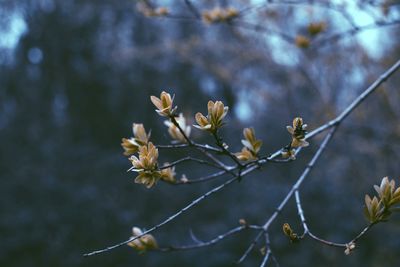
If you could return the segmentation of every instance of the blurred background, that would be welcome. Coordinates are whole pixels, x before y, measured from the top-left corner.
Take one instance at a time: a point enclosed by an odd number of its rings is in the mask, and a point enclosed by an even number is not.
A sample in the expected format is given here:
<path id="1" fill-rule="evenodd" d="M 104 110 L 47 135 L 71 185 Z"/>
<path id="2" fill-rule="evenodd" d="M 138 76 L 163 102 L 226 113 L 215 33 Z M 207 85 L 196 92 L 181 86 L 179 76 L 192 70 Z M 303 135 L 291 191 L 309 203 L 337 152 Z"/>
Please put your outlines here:
<path id="1" fill-rule="evenodd" d="M 142 123 L 152 131 L 152 142 L 167 145 L 170 140 L 162 119 L 155 113 L 149 97 L 166 90 L 175 95 L 175 102 L 192 125 L 197 111 L 206 113 L 207 100 L 221 100 L 230 108 L 222 135 L 233 151 L 241 151 L 242 128 L 254 126 L 257 137 L 264 141 L 262 154 L 269 154 L 287 144 L 290 139 L 285 127 L 296 116 L 302 116 L 311 130 L 339 114 L 349 103 L 400 57 L 400 6 L 398 1 L 225 1 L 193 1 L 194 9 L 185 1 L 168 1 L 140 2 L 128 0 L 109 1 L 1 0 L 0 5 L 0 188 L 0 266 L 233 266 L 255 236 L 254 232 L 243 232 L 212 247 L 184 252 L 139 254 L 127 245 L 96 257 L 82 258 L 83 254 L 130 238 L 132 225 L 149 229 L 228 177 L 193 185 L 173 186 L 161 182 L 151 190 L 134 183 L 135 174 L 125 172 L 132 164 L 122 155 L 121 138 L 132 136 L 132 122 Z M 321 237 L 338 242 L 349 242 L 367 223 L 363 215 L 364 195 L 373 193 L 373 187 L 386 175 L 399 181 L 400 135 L 400 74 L 396 73 L 347 118 L 317 165 L 301 188 L 303 207 L 312 231 Z M 208 240 L 236 226 L 240 217 L 253 224 L 264 224 L 300 174 L 322 140 L 322 135 L 311 140 L 311 146 L 303 151 L 296 161 L 289 164 L 268 165 L 218 194 L 212 196 L 174 222 L 153 233 L 161 246 L 192 244 L 191 230 L 199 240 Z M 388 223 L 378 225 L 360 240 L 354 253 L 347 257 L 341 249 L 327 247 L 308 239 L 292 245 L 280 230 L 284 222 L 289 222 L 297 233 L 303 232 L 292 200 L 270 229 L 271 247 L 281 266 L 399 266 L 400 216 L 394 215 Z M 198 15 L 218 7 L 234 7 L 241 12 L 238 17 L 223 23 L 208 23 Z M 177 166 L 177 175 L 196 178 L 214 171 L 193 163 Z M 160 161 L 173 161 L 190 152 L 161 150 Z M 262 259 L 257 247 L 241 266 L 258 266 Z M 212 138 L 196 129 L 192 129 L 192 136 L 196 141 L 214 144 Z M 148 11 L 168 8 L 166 16 L 150 16 Z M 322 26 L 319 33 L 309 29 L 311 23 Z"/>

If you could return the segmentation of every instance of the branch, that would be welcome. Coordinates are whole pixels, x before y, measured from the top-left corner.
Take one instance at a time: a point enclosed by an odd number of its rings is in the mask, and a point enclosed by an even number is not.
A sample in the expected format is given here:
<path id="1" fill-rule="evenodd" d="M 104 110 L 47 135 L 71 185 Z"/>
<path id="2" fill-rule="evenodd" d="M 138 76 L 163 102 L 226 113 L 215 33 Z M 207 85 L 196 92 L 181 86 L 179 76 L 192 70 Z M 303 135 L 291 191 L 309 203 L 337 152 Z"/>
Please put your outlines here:
<path id="1" fill-rule="evenodd" d="M 373 92 L 392 75 L 400 68 L 400 60 L 399 60 L 394 64 L 386 71 L 372 84 L 352 102 L 342 113 L 332 120 L 322 125 L 316 129 L 312 131 L 306 135 L 305 139 L 308 139 L 340 123 L 359 105 Z"/>
<path id="2" fill-rule="evenodd" d="M 199 204 L 200 202 L 208 197 L 213 194 L 221 190 L 231 184 L 238 179 L 235 177 L 228 180 L 222 184 L 216 187 L 204 194 L 194 200 L 188 205 L 183 208 L 160 223 L 152 227 L 148 230 L 144 231 L 141 235 L 138 235 L 127 240 L 103 249 L 98 250 L 88 253 L 84 254 L 85 258 L 87 256 L 91 256 L 102 253 L 107 252 L 131 242 L 145 235 L 150 233 L 167 224 L 175 219 L 191 208 Z"/>
<path id="3" fill-rule="evenodd" d="M 183 181 L 178 181 L 172 185 L 177 185 L 190 184 L 203 182 L 211 180 L 219 177 L 223 175 L 228 172 L 226 170 L 222 170 L 222 171 L 214 173 L 213 173 L 209 175 L 194 179 L 190 179 Z"/>
<path id="4" fill-rule="evenodd" d="M 124 245 L 152 232 L 174 220 L 175 219 L 191 208 L 197 205 L 202 201 L 209 197 L 211 195 L 225 188 L 231 184 L 235 181 L 257 169 L 257 166 L 251 166 L 242 172 L 241 175 L 238 175 L 228 180 L 219 186 L 215 187 L 199 197 L 194 200 L 189 204 L 163 221 L 156 225 L 145 231 L 140 235 L 138 235 L 127 240 L 103 249 L 98 250 L 88 253 L 84 254 L 85 257 L 107 252 Z"/>
<path id="5" fill-rule="evenodd" d="M 347 248 L 350 244 L 355 244 L 357 240 L 367 233 L 367 231 L 375 224 L 373 223 L 372 223 L 367 226 L 354 238 L 350 241 L 346 243 L 338 243 L 326 240 L 319 237 L 315 235 L 310 231 L 305 219 L 304 212 L 302 208 L 301 202 L 298 189 L 295 193 L 296 204 L 301 221 L 304 229 L 304 234 L 300 237 L 303 238 L 307 235 L 313 239 L 325 245 L 330 246 L 343 248 Z"/>
<path id="6" fill-rule="evenodd" d="M 221 169 L 221 166 L 218 165 L 211 162 L 205 160 L 199 159 L 189 156 L 182 158 L 161 167 L 159 167 L 160 170 L 175 166 L 183 162 L 190 161 L 196 162 L 202 164 L 203 164 L 214 167 L 220 169 Z M 224 168 L 223 170 L 225 170 Z"/>
<path id="7" fill-rule="evenodd" d="M 267 232 L 269 227 L 278 215 L 286 205 L 291 196 L 297 191 L 302 183 L 308 175 L 327 146 L 337 128 L 341 122 L 381 84 L 389 78 L 400 66 L 400 60 L 399 60 L 383 74 L 345 109 L 339 116 L 308 134 L 305 138 L 310 138 L 330 128 L 333 128 L 325 137 L 319 148 L 301 175 L 286 196 L 282 201 L 275 211 L 262 227 L 262 229 L 249 247 L 239 261 L 240 262 L 244 260 L 263 234 Z M 103 249 L 84 254 L 84 256 L 91 256 L 110 251 L 124 245 L 137 239 L 158 229 L 172 221 L 211 195 L 222 190 L 235 181 L 259 168 L 259 166 L 279 156 L 281 151 L 280 149 L 267 158 L 261 159 L 257 161 L 258 165 L 250 165 L 244 170 L 238 174 L 235 174 L 231 171 L 239 166 L 229 168 L 225 164 L 220 165 L 226 169 L 223 170 L 235 176 L 216 187 L 215 187 L 194 200 L 189 204 L 163 221 L 144 232 L 140 235 L 131 238 L 127 240 Z M 364 229 L 358 236 L 352 240 L 354 242 L 362 236 L 371 228 L 373 224 L 371 224 Z M 209 153 L 201 148 L 197 148 L 206 155 L 210 155 Z M 178 123 L 177 127 L 183 132 Z M 186 137 L 190 145 L 189 139 Z M 221 171 L 219 175 L 223 175 Z"/>
<path id="8" fill-rule="evenodd" d="M 215 244 L 232 235 L 240 232 L 247 229 L 258 229 L 262 228 L 260 226 L 252 225 L 242 225 L 231 229 L 223 234 L 221 234 L 216 237 L 215 238 L 205 242 L 201 242 L 201 240 L 198 244 L 176 247 L 178 246 L 172 246 L 158 249 L 160 250 L 158 251 L 165 252 L 183 250 L 187 250 L 201 248 L 203 247 L 215 245 Z"/>
<path id="9" fill-rule="evenodd" d="M 223 143 L 222 139 L 218 134 L 217 132 L 213 132 L 212 134 L 216 141 L 217 146 L 220 147 L 224 154 L 228 155 L 237 165 L 240 169 L 244 167 L 243 166 L 242 164 L 234 154 L 227 149 Z"/>
<path id="10" fill-rule="evenodd" d="M 270 225 L 275 219 L 277 216 L 282 210 L 295 191 L 299 189 L 302 183 L 306 178 L 322 154 L 325 149 L 326 149 L 327 145 L 333 136 L 337 128 L 337 126 L 336 126 L 327 134 L 316 153 L 314 155 L 310 162 L 307 165 L 307 166 L 301 175 L 283 200 L 269 219 L 263 226 L 265 232 L 266 231 L 267 231 Z"/>
<path id="11" fill-rule="evenodd" d="M 186 5 L 190 11 L 195 17 L 195 18 L 199 20 L 201 19 L 201 15 L 197 8 L 192 4 L 190 0 L 184 0 L 184 1 Z"/>
<path id="12" fill-rule="evenodd" d="M 210 146 L 206 145 L 207 148 L 206 148 L 201 145 L 199 145 L 195 143 L 189 138 L 176 120 L 174 115 L 172 115 L 169 117 L 171 121 L 178 129 L 184 138 L 187 142 L 189 146 L 193 146 L 194 147 L 217 164 L 223 169 L 235 176 L 236 175 L 232 172 L 230 167 L 226 165 L 222 162 L 206 151 L 206 149 L 210 149 L 208 148 L 212 146 Z"/>
<path id="13" fill-rule="evenodd" d="M 329 43 L 345 37 L 348 36 L 352 36 L 366 30 L 378 28 L 383 27 L 398 25 L 400 24 L 400 20 L 393 20 L 395 21 L 387 22 L 382 22 L 378 21 L 374 23 L 363 26 L 356 27 L 346 31 L 333 34 L 330 36 L 321 39 L 317 39 L 313 42 L 311 42 L 312 47 L 313 46 L 318 46 L 320 47 Z"/>
<path id="14" fill-rule="evenodd" d="M 300 186 L 315 165 L 322 153 L 326 148 L 334 133 L 338 126 L 335 126 L 326 136 L 321 144 L 319 148 L 301 175 L 291 189 L 287 194 L 275 211 L 266 222 L 263 226 L 263 230 L 258 234 L 246 251 L 239 260 L 238 263 L 242 262 L 246 258 L 249 253 L 254 247 L 263 234 L 268 231 L 269 227 L 286 205 L 287 203 L 294 193 Z"/>
<path id="15" fill-rule="evenodd" d="M 266 245 L 266 250 L 265 255 L 260 265 L 260 267 L 265 267 L 272 252 L 271 252 L 270 248 L 270 244 L 269 237 L 268 233 L 265 233 Z"/>
<path id="16" fill-rule="evenodd" d="M 294 44 L 295 43 L 295 39 L 291 36 L 282 32 L 262 26 L 257 24 L 253 24 L 248 22 L 237 19 L 236 19 L 227 25 L 231 26 L 245 29 L 257 32 L 270 33 L 274 34 L 278 36 L 283 40 L 290 44 Z"/>

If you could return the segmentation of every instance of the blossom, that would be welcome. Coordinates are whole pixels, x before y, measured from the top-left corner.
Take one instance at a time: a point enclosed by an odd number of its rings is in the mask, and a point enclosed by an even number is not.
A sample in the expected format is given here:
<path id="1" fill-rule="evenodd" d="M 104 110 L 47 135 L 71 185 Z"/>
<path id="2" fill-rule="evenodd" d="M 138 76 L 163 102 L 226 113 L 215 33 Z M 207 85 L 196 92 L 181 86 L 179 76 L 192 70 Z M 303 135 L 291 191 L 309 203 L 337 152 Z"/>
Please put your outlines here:
<path id="1" fill-rule="evenodd" d="M 167 167 L 169 168 L 165 168 L 160 171 L 160 175 L 161 180 L 162 180 L 169 183 L 175 183 L 176 181 L 175 175 L 176 175 L 175 171 L 175 167 Z M 167 162 L 166 164 L 168 164 Z"/>
<path id="2" fill-rule="evenodd" d="M 173 139 L 177 142 L 181 142 L 183 143 L 187 142 L 187 141 L 184 136 L 179 129 L 174 123 L 169 120 L 167 120 L 163 123 L 168 127 L 168 132 Z M 181 112 L 177 118 L 175 118 L 176 121 L 187 137 L 189 137 L 191 132 L 191 127 L 186 125 L 186 121 L 182 113 Z"/>
<path id="3" fill-rule="evenodd" d="M 217 101 L 214 103 L 213 101 L 209 101 L 207 107 L 208 105 L 208 113 L 207 117 L 205 116 L 201 113 L 200 112 L 196 113 L 195 118 L 198 125 L 193 126 L 199 129 L 214 132 L 223 125 L 222 119 L 225 117 L 227 113 L 229 108 L 224 106 L 224 105 L 221 101 Z"/>
<path id="4" fill-rule="evenodd" d="M 133 167 L 132 171 L 139 172 L 135 179 L 135 183 L 144 184 L 147 188 L 151 188 L 161 177 L 161 172 L 157 169 L 158 163 L 157 164 L 158 156 L 158 149 L 150 141 L 147 145 L 139 147 L 139 158 L 135 156 L 132 156 L 129 158 L 132 163 Z"/>
<path id="5" fill-rule="evenodd" d="M 262 145 L 262 141 L 261 140 L 257 140 L 255 136 L 255 132 L 253 128 L 244 128 L 243 133 L 243 134 L 245 138 L 244 140 L 241 140 L 242 144 L 255 154 L 257 154 L 259 151 Z"/>
<path id="6" fill-rule="evenodd" d="M 130 159 L 134 168 L 134 170 L 138 171 L 147 170 L 153 170 L 157 168 L 158 150 L 153 144 L 154 143 L 150 142 L 146 145 L 142 146 L 139 147 L 139 159 L 135 156 L 131 156 Z"/>
<path id="7" fill-rule="evenodd" d="M 292 140 L 290 146 L 291 148 L 306 147 L 310 144 L 305 140 L 305 139 L 307 124 L 303 124 L 303 122 L 302 118 L 298 117 L 296 117 L 293 121 L 292 126 L 287 126 L 288 133 L 289 132 L 292 136 Z"/>
<path id="8" fill-rule="evenodd" d="M 129 246 L 134 248 L 139 251 L 144 252 L 147 250 L 151 250 L 159 248 L 156 240 L 153 235 L 149 234 L 142 235 L 143 231 L 139 228 L 137 227 L 133 227 L 132 230 L 132 238 L 140 236 L 142 236 L 126 244 Z"/>
<path id="9" fill-rule="evenodd" d="M 380 202 L 379 201 L 377 197 L 375 195 L 371 200 L 371 198 L 367 193 L 365 196 L 365 204 L 364 213 L 368 220 L 372 223 L 378 220 L 379 218 L 379 211 L 381 208 Z"/>
<path id="10" fill-rule="evenodd" d="M 151 100 L 152 102 L 156 107 L 157 108 L 156 111 L 160 116 L 168 117 L 173 116 L 175 111 L 177 107 L 172 108 L 173 102 L 173 98 L 171 98 L 170 94 L 164 91 L 162 91 L 160 95 L 160 98 L 153 96 L 151 96 Z"/>
<path id="11" fill-rule="evenodd" d="M 146 145 L 148 142 L 150 137 L 150 133 L 148 134 L 147 134 L 143 125 L 144 124 L 133 123 L 132 128 L 134 137 L 128 138 L 130 139 L 124 138 L 122 138 L 122 141 L 121 146 L 123 147 L 124 151 L 123 155 L 127 156 L 131 155 L 137 152 L 140 146 Z"/>
<path id="12" fill-rule="evenodd" d="M 158 171 L 140 171 L 135 179 L 135 183 L 144 185 L 148 188 L 150 188 L 154 186 L 161 177 L 161 173 Z"/>
<path id="13" fill-rule="evenodd" d="M 235 154 L 239 160 L 247 161 L 248 160 L 253 160 L 257 159 L 257 155 L 262 145 L 262 141 L 261 140 L 257 140 L 255 136 L 255 132 L 253 128 L 244 128 L 243 133 L 245 139 L 241 140 L 241 141 L 244 146 L 241 151 L 242 152 L 235 153 Z"/>
<path id="14" fill-rule="evenodd" d="M 121 145 L 123 147 L 124 151 L 123 155 L 128 156 L 133 154 L 137 152 L 138 151 L 138 147 L 133 137 L 128 139 L 126 138 L 122 138 L 122 142 Z"/>
<path id="15" fill-rule="evenodd" d="M 235 152 L 235 156 L 240 160 L 243 161 L 256 160 L 257 158 L 248 148 L 244 147 L 243 147 L 241 151 L 236 153 Z"/>
<path id="16" fill-rule="evenodd" d="M 396 188 L 394 180 L 389 180 L 388 177 L 384 177 L 379 186 L 374 184 L 374 188 L 379 195 L 372 198 L 367 194 L 365 197 L 365 202 L 364 213 L 366 217 L 370 223 L 375 223 L 381 221 L 386 221 L 392 213 L 391 207 L 400 203 L 400 187 Z"/>
<path id="17" fill-rule="evenodd" d="M 399 186 L 396 190 L 394 179 L 389 181 L 388 177 L 384 177 L 381 182 L 380 186 L 374 184 L 374 188 L 378 194 L 383 203 L 386 207 L 399 203 L 400 203 L 400 188 Z"/>

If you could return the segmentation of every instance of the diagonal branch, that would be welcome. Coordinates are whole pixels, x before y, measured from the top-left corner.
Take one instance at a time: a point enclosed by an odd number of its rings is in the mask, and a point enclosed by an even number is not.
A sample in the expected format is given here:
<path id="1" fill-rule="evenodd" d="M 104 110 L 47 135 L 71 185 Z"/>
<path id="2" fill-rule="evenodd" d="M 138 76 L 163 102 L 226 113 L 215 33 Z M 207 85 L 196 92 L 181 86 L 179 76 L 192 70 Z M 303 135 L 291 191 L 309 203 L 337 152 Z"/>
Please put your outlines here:
<path id="1" fill-rule="evenodd" d="M 383 83 L 400 68 L 400 60 L 399 60 L 394 64 L 386 71 L 372 84 L 352 102 L 342 113 L 332 120 L 322 125 L 316 129 L 306 135 L 306 140 L 340 123 L 356 108 L 372 93 Z"/>
<path id="2" fill-rule="evenodd" d="M 195 17 L 195 18 L 199 20 L 201 19 L 201 15 L 197 8 L 196 8 L 190 0 L 184 0 L 184 1 L 186 5 L 190 11 Z"/>
<path id="3" fill-rule="evenodd" d="M 253 248 L 254 248 L 258 241 L 265 232 L 267 232 L 270 226 L 286 205 L 296 190 L 298 190 L 300 186 L 315 165 L 317 161 L 320 157 L 322 153 L 326 148 L 334 133 L 338 126 L 335 126 L 326 136 L 321 144 L 319 148 L 301 175 L 281 202 L 274 212 L 265 223 L 263 226 L 263 230 L 259 233 L 245 252 L 239 260 L 238 263 L 243 262 Z"/>

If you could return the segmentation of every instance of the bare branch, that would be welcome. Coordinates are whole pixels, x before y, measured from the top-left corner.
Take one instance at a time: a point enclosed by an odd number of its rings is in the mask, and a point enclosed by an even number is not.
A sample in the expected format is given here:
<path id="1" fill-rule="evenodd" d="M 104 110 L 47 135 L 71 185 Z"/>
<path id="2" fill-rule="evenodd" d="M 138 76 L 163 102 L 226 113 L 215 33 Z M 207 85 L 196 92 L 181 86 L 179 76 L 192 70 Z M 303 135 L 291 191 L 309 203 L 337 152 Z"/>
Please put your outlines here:
<path id="1" fill-rule="evenodd" d="M 217 132 L 213 132 L 213 137 L 215 138 L 217 146 L 220 147 L 224 154 L 228 155 L 239 167 L 240 168 L 244 167 L 243 166 L 242 164 L 235 155 L 226 148 L 223 142 L 221 137 L 219 136 Z"/>
<path id="2" fill-rule="evenodd" d="M 367 231 L 375 224 L 373 223 L 372 223 L 367 226 L 354 238 L 350 241 L 346 243 L 338 243 L 326 240 L 319 237 L 315 235 L 310 231 L 305 219 L 304 212 L 302 208 L 301 202 L 298 189 L 295 193 L 296 204 L 298 211 L 304 230 L 304 232 L 301 238 L 305 237 L 307 235 L 313 239 L 325 245 L 330 246 L 343 248 L 347 248 L 350 244 L 355 244 L 356 241 L 360 238 L 367 233 Z"/>
<path id="3" fill-rule="evenodd" d="M 191 208 L 199 204 L 200 202 L 208 197 L 213 194 L 221 190 L 231 184 L 239 178 L 235 177 L 228 180 L 222 184 L 216 187 L 204 194 L 194 200 L 188 205 L 183 208 L 160 223 L 152 227 L 148 230 L 144 231 L 141 235 L 138 235 L 127 240 L 103 249 L 98 250 L 88 253 L 84 254 L 84 256 L 91 256 L 102 253 L 107 252 L 131 242 L 147 234 L 152 232 L 165 225 L 172 221 L 185 212 Z"/>
<path id="4" fill-rule="evenodd" d="M 301 175 L 291 189 L 287 194 L 275 211 L 269 218 L 263 226 L 263 230 L 259 233 L 245 252 L 239 260 L 238 263 L 242 262 L 247 256 L 257 243 L 261 236 L 268 231 L 269 227 L 274 221 L 278 215 L 286 205 L 287 203 L 294 193 L 297 190 L 308 175 L 315 164 L 331 139 L 334 133 L 338 126 L 336 126 L 328 133 L 321 144 L 319 148 Z"/>
<path id="5" fill-rule="evenodd" d="M 165 252 L 181 250 L 187 250 L 200 248 L 214 245 L 228 237 L 232 235 L 240 232 L 247 229 L 258 229 L 262 228 L 260 226 L 252 225 L 242 225 L 229 230 L 223 234 L 221 234 L 214 238 L 206 242 L 202 242 L 200 241 L 196 244 L 184 246 L 173 246 L 162 248 L 159 249 L 159 251 Z"/>
<path id="6" fill-rule="evenodd" d="M 181 185 L 188 184 L 199 183 L 211 180 L 219 177 L 227 173 L 227 171 L 225 170 L 219 172 L 213 173 L 209 175 L 194 179 L 190 179 L 178 181 L 175 183 L 173 184 L 176 185 Z"/>
<path id="7" fill-rule="evenodd" d="M 263 236 L 264 232 L 265 231 L 260 231 L 257 235 L 252 242 L 245 251 L 236 263 L 239 264 L 243 262 L 247 257 L 249 254 L 254 248 L 258 242 L 259 239 Z"/>
<path id="8" fill-rule="evenodd" d="M 184 0 L 184 1 L 186 5 L 190 11 L 195 17 L 195 18 L 199 20 L 201 19 L 201 15 L 197 8 L 196 8 L 190 0 Z"/>
<path id="9" fill-rule="evenodd" d="M 215 168 L 221 169 L 221 167 L 220 165 L 204 160 L 196 158 L 189 156 L 187 156 L 187 157 L 179 159 L 173 162 L 158 168 L 161 169 L 159 170 L 175 166 L 179 164 L 187 161 L 191 161 L 206 165 L 211 166 Z M 225 170 L 223 167 L 222 169 Z"/>
<path id="10" fill-rule="evenodd" d="M 356 107 L 360 104 L 373 92 L 392 75 L 400 68 L 400 60 L 399 60 L 394 64 L 386 71 L 372 84 L 352 102 L 342 113 L 332 120 L 322 125 L 316 129 L 306 135 L 306 140 L 342 122 Z"/>
<path id="11" fill-rule="evenodd" d="M 261 261 L 260 267 L 265 267 L 267 263 L 269 258 L 272 254 L 272 252 L 270 248 L 270 244 L 269 235 L 268 233 L 265 233 L 265 245 L 266 243 L 265 247 L 266 251 L 265 250 L 265 255 L 262 262 Z"/>
<path id="12" fill-rule="evenodd" d="M 321 39 L 317 39 L 313 42 L 311 42 L 311 45 L 320 47 L 324 45 L 329 44 L 334 41 L 341 39 L 348 36 L 352 36 L 360 33 L 366 30 L 374 29 L 378 28 L 391 26 L 400 25 L 400 21 L 398 20 L 393 20 L 395 21 L 388 22 L 384 22 L 378 21 L 374 23 L 363 26 L 356 27 L 346 31 L 333 34 L 330 36 Z"/>

